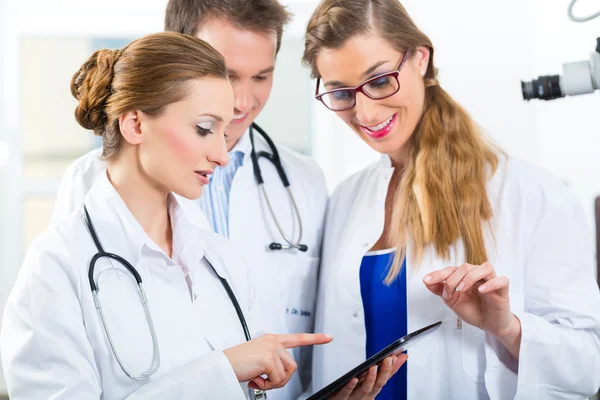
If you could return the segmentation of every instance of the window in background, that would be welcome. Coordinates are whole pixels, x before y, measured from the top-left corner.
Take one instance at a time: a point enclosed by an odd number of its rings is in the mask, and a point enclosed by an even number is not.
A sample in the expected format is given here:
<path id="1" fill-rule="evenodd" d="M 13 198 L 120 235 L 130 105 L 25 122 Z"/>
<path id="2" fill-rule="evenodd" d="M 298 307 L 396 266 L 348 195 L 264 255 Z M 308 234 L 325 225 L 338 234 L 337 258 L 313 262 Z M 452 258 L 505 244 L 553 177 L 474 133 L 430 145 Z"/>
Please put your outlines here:
<path id="1" fill-rule="evenodd" d="M 304 41 L 301 35 L 283 35 L 282 46 L 277 56 L 273 87 L 270 97 L 263 110 L 256 121 L 276 143 L 306 155 L 311 155 L 312 144 L 311 127 L 311 106 L 314 99 L 314 87 L 310 79 L 310 70 L 302 65 L 300 61 L 304 50 Z"/>
<path id="2" fill-rule="evenodd" d="M 70 84 L 72 76 L 96 49 L 105 48 L 121 48 L 133 39 L 115 39 L 64 37 L 24 37 L 20 40 L 21 90 L 21 117 L 24 178 L 25 182 L 24 201 L 24 251 L 28 247 L 35 236 L 47 229 L 53 209 L 56 192 L 63 174 L 70 163 L 93 148 L 101 145 L 100 139 L 78 125 L 74 117 L 74 111 L 77 103 L 70 93 Z"/>

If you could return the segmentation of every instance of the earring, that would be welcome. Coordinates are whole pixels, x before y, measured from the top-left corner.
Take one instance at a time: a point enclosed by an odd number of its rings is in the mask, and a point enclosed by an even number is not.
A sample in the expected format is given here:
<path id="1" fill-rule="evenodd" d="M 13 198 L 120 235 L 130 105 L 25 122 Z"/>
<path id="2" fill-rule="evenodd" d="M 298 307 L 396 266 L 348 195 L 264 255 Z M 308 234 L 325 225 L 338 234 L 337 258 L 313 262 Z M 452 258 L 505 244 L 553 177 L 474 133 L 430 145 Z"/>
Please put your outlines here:
<path id="1" fill-rule="evenodd" d="M 421 76 L 424 76 L 426 71 L 424 70 L 419 71 L 421 72 Z"/>

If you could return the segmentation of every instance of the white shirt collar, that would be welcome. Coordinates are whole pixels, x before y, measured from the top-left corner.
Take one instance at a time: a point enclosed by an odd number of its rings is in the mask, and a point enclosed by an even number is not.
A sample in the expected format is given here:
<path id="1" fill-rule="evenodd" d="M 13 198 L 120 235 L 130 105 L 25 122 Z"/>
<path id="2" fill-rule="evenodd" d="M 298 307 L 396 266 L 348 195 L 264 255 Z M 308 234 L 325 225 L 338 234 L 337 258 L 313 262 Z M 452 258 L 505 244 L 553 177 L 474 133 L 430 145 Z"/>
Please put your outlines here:
<path id="1" fill-rule="evenodd" d="M 249 133 L 249 129 L 247 129 L 243 134 L 230 152 L 231 153 L 238 151 L 244 154 L 244 156 L 249 156 L 252 148 Z"/>
<path id="2" fill-rule="evenodd" d="M 101 244 L 106 252 L 122 252 L 121 256 L 126 258 L 134 267 L 148 251 L 152 254 L 162 253 L 165 260 L 165 267 L 172 263 L 170 259 L 158 245 L 149 237 L 135 218 L 109 180 L 106 172 L 100 174 L 85 198 L 85 204 Z M 181 204 L 182 200 L 175 195 L 170 194 L 168 199 L 169 211 L 173 233 L 173 249 L 186 263 L 198 263 L 204 256 L 204 242 L 201 238 L 202 226 L 191 218 L 187 209 Z"/>

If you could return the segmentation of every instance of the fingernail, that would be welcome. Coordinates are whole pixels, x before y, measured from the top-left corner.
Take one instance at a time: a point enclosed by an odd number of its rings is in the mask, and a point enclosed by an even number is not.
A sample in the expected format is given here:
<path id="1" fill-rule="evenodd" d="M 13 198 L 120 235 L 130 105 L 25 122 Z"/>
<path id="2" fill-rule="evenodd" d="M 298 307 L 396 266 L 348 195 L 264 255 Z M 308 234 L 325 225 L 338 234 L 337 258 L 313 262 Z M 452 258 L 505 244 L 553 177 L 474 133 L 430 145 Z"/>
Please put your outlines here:
<path id="1" fill-rule="evenodd" d="M 456 289 L 456 291 L 459 291 L 460 292 L 464 287 L 465 286 L 463 282 L 462 281 Z"/>
<path id="2" fill-rule="evenodd" d="M 392 365 L 393 361 L 391 358 L 388 358 L 386 361 L 386 366 L 390 367 Z"/>
<path id="3" fill-rule="evenodd" d="M 372 374 L 373 376 L 377 375 L 378 370 L 378 366 L 375 366 L 372 372 Z"/>
<path id="4" fill-rule="evenodd" d="M 445 287 L 444 287 L 442 295 L 443 299 L 448 299 L 448 295 Z"/>
<path id="5" fill-rule="evenodd" d="M 487 288 L 487 286 L 486 285 L 482 285 L 477 289 L 481 292 L 482 292 L 486 290 Z"/>
<path id="6" fill-rule="evenodd" d="M 429 275 L 428 275 L 424 277 L 423 280 L 424 282 L 428 282 L 432 280 L 432 277 Z"/>
<path id="7" fill-rule="evenodd" d="M 325 338 L 329 339 L 333 339 L 333 336 L 328 334 L 323 335 L 325 336 Z"/>

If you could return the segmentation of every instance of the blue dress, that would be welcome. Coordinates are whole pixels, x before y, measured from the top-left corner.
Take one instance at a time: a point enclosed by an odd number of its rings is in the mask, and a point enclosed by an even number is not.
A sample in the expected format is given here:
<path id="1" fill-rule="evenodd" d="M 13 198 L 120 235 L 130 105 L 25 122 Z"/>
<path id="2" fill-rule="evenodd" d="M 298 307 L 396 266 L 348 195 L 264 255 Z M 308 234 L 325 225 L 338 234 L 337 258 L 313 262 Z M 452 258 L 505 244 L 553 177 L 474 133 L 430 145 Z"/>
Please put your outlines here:
<path id="1" fill-rule="evenodd" d="M 364 310 L 367 340 L 366 347 L 366 358 L 370 357 L 389 345 L 390 343 L 407 334 L 407 317 L 406 262 L 403 262 L 401 272 L 395 281 L 389 286 L 384 284 L 385 278 L 393 262 L 395 255 L 395 250 L 388 250 L 369 252 L 363 257 L 360 268 L 360 280 L 362 301 Z M 401 400 L 407 398 L 407 367 L 406 362 L 401 368 L 387 383 L 377 397 L 377 400 Z"/>

